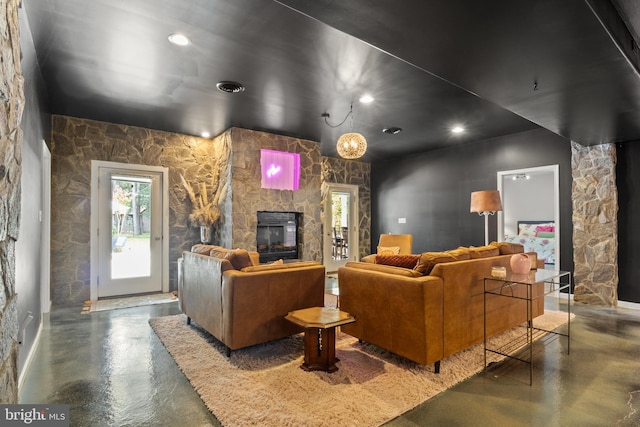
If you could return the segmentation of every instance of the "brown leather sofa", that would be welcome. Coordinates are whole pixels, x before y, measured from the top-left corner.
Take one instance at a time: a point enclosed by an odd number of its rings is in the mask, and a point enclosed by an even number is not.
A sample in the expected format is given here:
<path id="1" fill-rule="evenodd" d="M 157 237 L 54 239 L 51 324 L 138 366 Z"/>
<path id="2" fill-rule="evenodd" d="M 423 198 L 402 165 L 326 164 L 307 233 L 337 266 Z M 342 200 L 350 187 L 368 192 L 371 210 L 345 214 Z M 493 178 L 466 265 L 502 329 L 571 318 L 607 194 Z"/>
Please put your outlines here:
<path id="1" fill-rule="evenodd" d="M 325 267 L 317 262 L 301 262 L 278 265 L 257 265 L 244 255 L 248 252 L 243 250 L 242 262 L 220 253 L 215 256 L 205 255 L 193 252 L 184 252 L 179 267 L 179 302 L 181 310 L 188 316 L 188 324 L 192 319 L 227 347 L 227 356 L 233 350 L 281 338 L 301 332 L 302 328 L 284 319 L 290 311 L 310 307 L 324 305 Z"/>
<path id="2" fill-rule="evenodd" d="M 484 278 L 491 276 L 491 267 L 497 266 L 509 268 L 512 253 L 523 252 L 521 245 L 506 245 L 501 248 L 483 252 L 480 247 L 472 260 L 469 256 L 458 256 L 462 248 L 449 252 L 460 258 L 467 258 L 459 261 L 438 262 L 438 255 L 430 260 L 435 261 L 427 275 L 421 274 L 418 268 L 411 269 L 365 262 L 350 262 L 338 270 L 340 294 L 340 308 L 356 317 L 356 323 L 342 326 L 341 331 L 423 365 L 435 363 L 435 370 L 439 373 L 440 361 L 449 356 L 484 340 Z M 487 298 L 487 335 L 492 336 L 526 321 L 526 301 L 507 298 Z M 544 301 L 540 298 L 533 306 L 533 318 L 544 313 Z M 543 284 L 535 284 L 533 292 L 540 292 Z M 428 253 L 420 254 L 420 264 Z M 528 255 L 535 258 L 535 252 Z M 500 250 L 507 253 L 500 255 Z"/>

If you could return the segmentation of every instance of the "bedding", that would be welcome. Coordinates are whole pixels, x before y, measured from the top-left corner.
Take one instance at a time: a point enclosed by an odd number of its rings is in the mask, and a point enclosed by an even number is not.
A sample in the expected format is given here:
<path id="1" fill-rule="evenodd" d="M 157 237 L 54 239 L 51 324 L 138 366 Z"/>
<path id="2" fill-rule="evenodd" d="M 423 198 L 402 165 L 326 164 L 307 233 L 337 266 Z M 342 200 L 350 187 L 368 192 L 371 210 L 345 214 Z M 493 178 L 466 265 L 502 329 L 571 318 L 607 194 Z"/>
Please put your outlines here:
<path id="1" fill-rule="evenodd" d="M 546 264 L 555 264 L 555 225 L 553 221 L 518 221 L 518 236 L 507 236 L 504 241 L 514 243 L 523 244 L 525 252 L 535 251 L 538 255 L 538 259 L 543 259 Z"/>

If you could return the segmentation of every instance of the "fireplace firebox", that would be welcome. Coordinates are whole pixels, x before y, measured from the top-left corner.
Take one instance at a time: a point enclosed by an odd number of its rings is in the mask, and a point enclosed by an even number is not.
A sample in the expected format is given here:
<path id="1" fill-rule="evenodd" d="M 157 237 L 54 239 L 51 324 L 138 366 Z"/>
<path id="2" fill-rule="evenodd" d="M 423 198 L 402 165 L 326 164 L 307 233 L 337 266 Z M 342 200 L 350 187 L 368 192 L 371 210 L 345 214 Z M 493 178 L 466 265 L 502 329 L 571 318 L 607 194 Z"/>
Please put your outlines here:
<path id="1" fill-rule="evenodd" d="M 298 247 L 299 240 L 298 235 L 298 230 L 301 214 L 296 212 L 285 212 L 257 211 L 257 248 L 260 258 L 260 262 L 269 262 L 281 259 L 295 259 L 299 258 Z"/>

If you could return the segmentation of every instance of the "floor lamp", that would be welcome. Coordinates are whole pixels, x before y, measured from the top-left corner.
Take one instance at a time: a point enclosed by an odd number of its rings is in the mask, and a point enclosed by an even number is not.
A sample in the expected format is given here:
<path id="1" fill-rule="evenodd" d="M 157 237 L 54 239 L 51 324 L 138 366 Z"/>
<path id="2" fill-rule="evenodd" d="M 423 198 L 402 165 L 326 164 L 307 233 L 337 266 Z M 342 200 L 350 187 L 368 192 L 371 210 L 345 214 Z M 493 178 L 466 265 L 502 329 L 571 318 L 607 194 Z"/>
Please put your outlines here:
<path id="1" fill-rule="evenodd" d="M 502 205 L 499 191 L 495 190 L 489 190 L 487 191 L 477 191 L 471 193 L 470 212 L 476 212 L 481 216 L 485 216 L 485 245 L 489 245 L 488 230 L 488 216 L 493 215 L 498 211 L 502 211 Z"/>

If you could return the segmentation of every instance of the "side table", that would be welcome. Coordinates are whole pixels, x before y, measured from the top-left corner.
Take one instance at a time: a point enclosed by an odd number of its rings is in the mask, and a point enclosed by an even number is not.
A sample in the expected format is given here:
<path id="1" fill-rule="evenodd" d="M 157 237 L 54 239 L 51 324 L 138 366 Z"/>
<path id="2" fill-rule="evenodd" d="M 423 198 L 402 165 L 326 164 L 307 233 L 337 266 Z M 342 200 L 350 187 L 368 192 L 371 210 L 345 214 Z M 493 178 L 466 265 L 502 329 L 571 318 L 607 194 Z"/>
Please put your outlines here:
<path id="1" fill-rule="evenodd" d="M 539 269 L 533 270 L 528 274 L 520 275 L 509 273 L 505 278 L 489 277 L 484 278 L 484 345 L 485 371 L 487 367 L 487 352 L 491 352 L 522 361 L 529 364 L 530 385 L 532 385 L 533 371 L 533 350 L 534 331 L 540 334 L 551 333 L 567 337 L 567 354 L 570 350 L 570 330 L 571 304 L 570 299 L 571 273 L 566 271 Z M 516 341 L 497 349 L 487 348 L 487 301 L 488 297 L 497 297 L 517 299 L 526 301 L 527 319 L 526 335 L 523 342 Z M 567 334 L 554 331 L 550 331 L 534 327 L 532 315 L 533 311 L 533 303 L 549 294 L 566 290 L 567 300 Z M 542 283 L 543 289 L 539 292 L 534 291 L 534 285 Z"/>
<path id="2" fill-rule="evenodd" d="M 338 367 L 334 363 L 339 360 L 335 357 L 335 327 L 354 322 L 356 319 L 348 313 L 335 308 L 325 307 L 313 307 L 290 312 L 285 318 L 290 321 L 305 328 L 304 345 L 304 362 L 300 367 L 306 371 L 311 371 L 316 370 L 325 371 L 330 373 L 338 370 Z"/>

